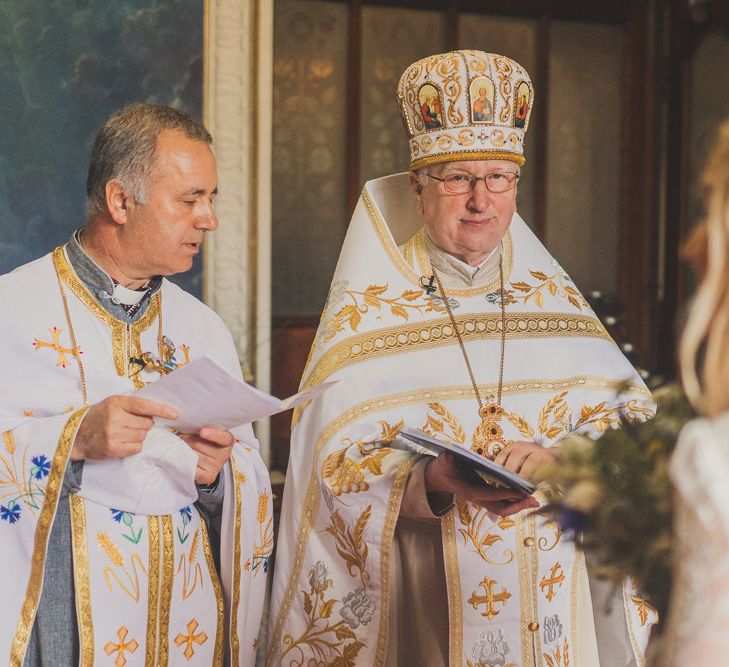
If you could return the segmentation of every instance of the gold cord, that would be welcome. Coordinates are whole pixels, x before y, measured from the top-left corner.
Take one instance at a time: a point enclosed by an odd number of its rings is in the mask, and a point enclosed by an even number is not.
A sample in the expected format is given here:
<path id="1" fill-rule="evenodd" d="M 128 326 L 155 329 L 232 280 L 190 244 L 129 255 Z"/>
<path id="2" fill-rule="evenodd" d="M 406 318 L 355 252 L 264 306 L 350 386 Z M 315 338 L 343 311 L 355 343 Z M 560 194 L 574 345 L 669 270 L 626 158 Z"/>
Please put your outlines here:
<path id="1" fill-rule="evenodd" d="M 86 378 L 83 364 L 81 358 L 81 353 L 76 338 L 70 314 L 68 302 L 59 271 L 54 260 L 54 267 L 63 304 L 65 316 L 74 355 L 78 366 L 81 386 L 83 406 L 89 406 L 88 399 Z"/>
<path id="2" fill-rule="evenodd" d="M 479 412 L 480 414 L 484 406 L 462 336 L 457 325 L 456 320 L 448 300 L 448 297 L 435 267 L 432 267 L 433 272 L 453 328 L 454 333 L 458 341 L 479 406 Z M 506 331 L 506 321 L 503 268 L 503 257 L 499 257 L 501 324 L 501 337 L 499 378 L 497 390 L 497 405 L 501 406 L 502 394 L 505 353 Z"/>

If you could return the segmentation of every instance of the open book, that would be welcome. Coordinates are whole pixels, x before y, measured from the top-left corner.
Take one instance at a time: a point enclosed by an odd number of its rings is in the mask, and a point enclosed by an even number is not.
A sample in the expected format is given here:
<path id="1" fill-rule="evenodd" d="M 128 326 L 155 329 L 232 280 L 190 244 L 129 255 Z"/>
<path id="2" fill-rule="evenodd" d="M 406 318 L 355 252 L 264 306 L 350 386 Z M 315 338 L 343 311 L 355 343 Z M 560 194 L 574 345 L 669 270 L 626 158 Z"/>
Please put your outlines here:
<path id="1" fill-rule="evenodd" d="M 469 449 L 437 439 L 421 431 L 414 429 L 404 428 L 399 431 L 402 437 L 436 454 L 443 452 L 448 452 L 456 456 L 458 461 L 465 464 L 471 468 L 481 477 L 487 481 L 491 481 L 501 486 L 516 489 L 528 495 L 532 494 L 537 487 L 529 480 L 488 459 L 473 452 Z"/>

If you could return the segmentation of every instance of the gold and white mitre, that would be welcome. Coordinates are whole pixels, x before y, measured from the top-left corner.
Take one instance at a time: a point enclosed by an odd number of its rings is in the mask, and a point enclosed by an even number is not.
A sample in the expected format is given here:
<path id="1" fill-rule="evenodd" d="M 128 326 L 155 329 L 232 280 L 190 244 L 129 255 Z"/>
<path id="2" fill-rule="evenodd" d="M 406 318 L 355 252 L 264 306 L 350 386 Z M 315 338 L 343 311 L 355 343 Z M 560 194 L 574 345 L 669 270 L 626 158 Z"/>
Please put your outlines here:
<path id="1" fill-rule="evenodd" d="M 500 55 L 471 50 L 461 50 L 431 56 L 417 61 L 405 70 L 398 84 L 397 97 L 410 145 L 411 169 L 417 169 L 431 164 L 459 160 L 508 159 L 523 165 L 525 160 L 523 150 L 524 136 L 528 127 L 534 95 L 532 84 L 527 71 L 513 59 Z"/>

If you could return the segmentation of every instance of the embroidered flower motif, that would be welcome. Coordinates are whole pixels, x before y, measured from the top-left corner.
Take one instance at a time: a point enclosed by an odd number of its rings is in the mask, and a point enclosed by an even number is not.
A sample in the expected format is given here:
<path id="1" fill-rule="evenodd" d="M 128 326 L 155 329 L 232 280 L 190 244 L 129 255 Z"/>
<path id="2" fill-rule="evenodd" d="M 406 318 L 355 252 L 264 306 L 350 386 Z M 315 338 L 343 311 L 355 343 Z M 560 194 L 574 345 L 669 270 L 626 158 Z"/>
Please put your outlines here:
<path id="1" fill-rule="evenodd" d="M 489 665 L 490 667 L 503 666 L 506 664 L 506 657 L 509 653 L 510 649 L 502 630 L 481 632 L 477 637 L 473 649 L 472 655 L 479 665 Z"/>
<path id="2" fill-rule="evenodd" d="M 179 510 L 183 523 L 186 526 L 190 521 L 192 517 L 192 510 L 190 506 L 185 506 Z"/>
<path id="3" fill-rule="evenodd" d="M 111 508 L 110 511 L 112 515 L 112 519 L 117 522 L 121 522 L 122 519 L 125 512 L 115 509 Z"/>
<path id="4" fill-rule="evenodd" d="M 544 639 L 545 643 L 552 643 L 561 637 L 563 631 L 563 627 L 557 614 L 545 617 L 544 622 Z"/>
<path id="5" fill-rule="evenodd" d="M 329 587 L 332 582 L 328 577 L 328 569 L 326 565 L 323 561 L 317 561 L 310 572 L 309 581 L 311 588 L 313 592 L 323 592 Z"/>
<path id="6" fill-rule="evenodd" d="M 504 304 L 507 305 L 517 302 L 516 301 L 513 296 L 513 292 L 509 290 L 503 289 L 505 290 L 497 290 L 486 295 L 486 302 L 499 306 L 501 306 L 502 299 L 504 300 Z"/>
<path id="7" fill-rule="evenodd" d="M 345 596 L 342 602 L 343 606 L 339 613 L 351 629 L 355 629 L 360 625 L 367 625 L 370 621 L 374 613 L 375 609 L 374 605 L 361 586 Z"/>
<path id="8" fill-rule="evenodd" d="M 0 505 L 0 519 L 7 521 L 11 524 L 15 524 L 20 520 L 21 510 L 21 506 L 12 501 L 7 505 L 9 506 Z"/>
<path id="9" fill-rule="evenodd" d="M 443 297 L 436 295 L 431 295 L 430 298 L 433 310 L 440 313 L 444 313 L 447 312 Z M 461 306 L 458 300 L 452 297 L 448 297 L 448 304 L 452 310 L 456 310 Z"/>
<path id="10" fill-rule="evenodd" d="M 37 480 L 41 480 L 49 475 L 51 462 L 45 455 L 40 455 L 31 458 L 31 461 L 34 465 L 30 472 L 31 476 Z"/>
<path id="11" fill-rule="evenodd" d="M 340 302 L 344 298 L 348 285 L 348 280 L 337 280 L 332 283 L 323 311 L 324 312 L 329 308 Z"/>

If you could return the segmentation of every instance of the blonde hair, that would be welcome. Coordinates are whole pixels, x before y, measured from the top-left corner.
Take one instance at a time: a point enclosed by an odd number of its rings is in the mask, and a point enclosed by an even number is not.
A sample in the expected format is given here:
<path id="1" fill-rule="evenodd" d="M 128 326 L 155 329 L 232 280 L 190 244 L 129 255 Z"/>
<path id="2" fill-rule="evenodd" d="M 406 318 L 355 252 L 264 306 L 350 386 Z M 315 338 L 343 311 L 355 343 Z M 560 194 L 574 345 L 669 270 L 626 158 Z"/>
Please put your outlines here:
<path id="1" fill-rule="evenodd" d="M 704 171 L 702 182 L 707 192 L 705 221 L 706 259 L 705 273 L 690 309 L 688 319 L 681 338 L 679 357 L 683 385 L 689 399 L 696 409 L 710 417 L 715 416 L 729 408 L 729 120 L 719 130 L 716 145 L 710 156 Z"/>

